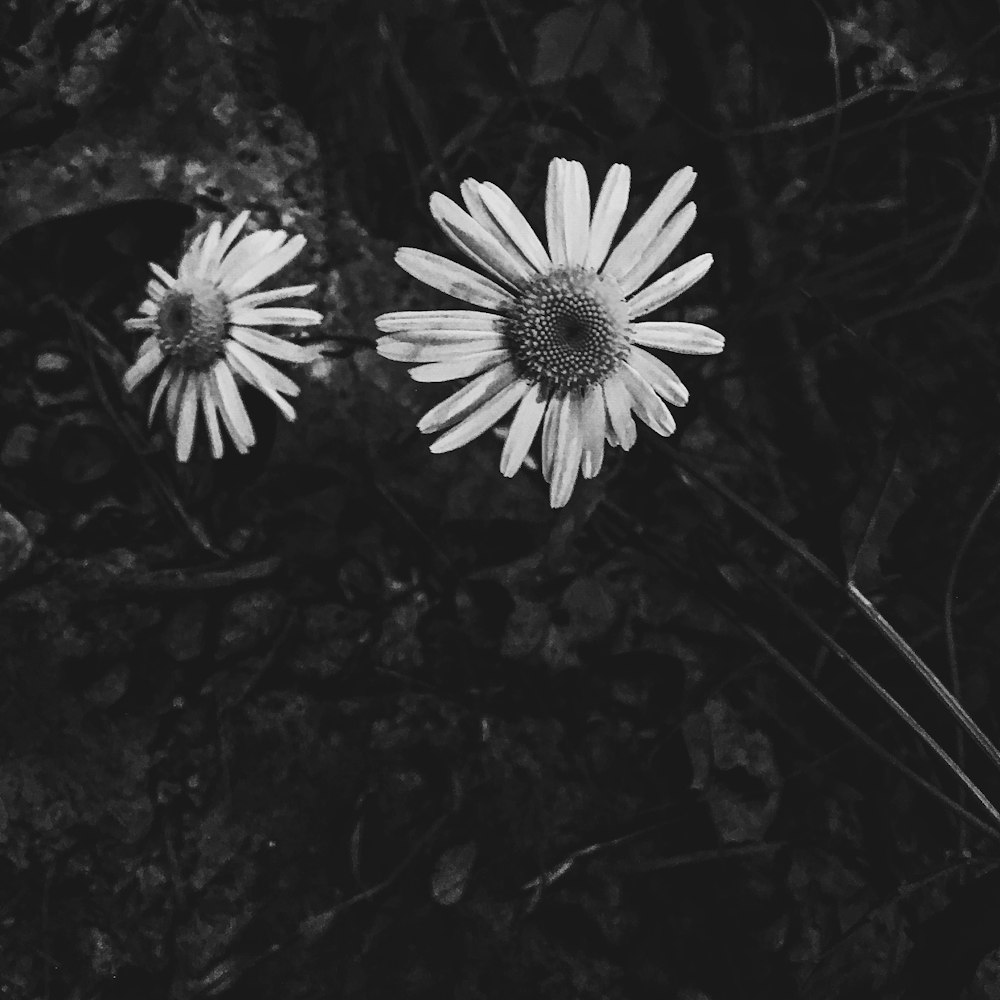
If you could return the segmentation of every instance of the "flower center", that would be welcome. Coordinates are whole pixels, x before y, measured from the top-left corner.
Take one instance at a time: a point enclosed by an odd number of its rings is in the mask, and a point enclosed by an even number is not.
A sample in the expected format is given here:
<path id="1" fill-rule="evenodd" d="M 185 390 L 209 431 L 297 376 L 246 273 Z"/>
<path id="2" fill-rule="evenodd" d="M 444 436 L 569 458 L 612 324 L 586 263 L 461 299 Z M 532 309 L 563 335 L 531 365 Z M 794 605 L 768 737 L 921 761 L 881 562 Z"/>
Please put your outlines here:
<path id="1" fill-rule="evenodd" d="M 206 368 L 223 353 L 226 333 L 227 303 L 225 296 L 213 283 L 204 279 L 186 281 L 183 288 L 176 287 L 166 292 L 158 308 L 156 336 L 166 356 L 175 358 L 185 367 L 195 369 Z"/>
<path id="2" fill-rule="evenodd" d="M 573 267 L 558 269 L 542 275 L 526 286 L 505 316 L 502 327 L 515 365 L 523 377 L 558 390 L 579 390 L 602 382 L 620 367 L 629 350 L 628 315 L 620 291 L 614 281 L 584 268 Z"/>

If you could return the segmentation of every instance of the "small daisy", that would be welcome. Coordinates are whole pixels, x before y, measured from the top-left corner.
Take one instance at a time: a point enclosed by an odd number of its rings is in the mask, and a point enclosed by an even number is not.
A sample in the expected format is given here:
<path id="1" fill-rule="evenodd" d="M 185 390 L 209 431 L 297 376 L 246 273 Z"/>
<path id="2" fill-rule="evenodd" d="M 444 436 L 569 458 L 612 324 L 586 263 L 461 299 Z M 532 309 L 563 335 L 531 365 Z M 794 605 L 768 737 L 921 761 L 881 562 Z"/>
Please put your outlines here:
<path id="1" fill-rule="evenodd" d="M 184 462 L 190 457 L 200 408 L 206 425 L 214 458 L 221 458 L 224 448 L 219 416 L 238 451 L 245 453 L 255 442 L 255 434 L 236 379 L 244 380 L 268 397 L 289 421 L 296 415 L 286 396 L 298 396 L 298 385 L 261 355 L 292 363 L 309 363 L 318 357 L 316 348 L 299 345 L 258 329 L 263 326 L 310 326 L 321 322 L 321 314 L 311 309 L 284 306 L 261 308 L 264 304 L 310 293 L 316 285 L 304 285 L 249 292 L 288 264 L 304 247 L 306 240 L 301 234 L 288 239 L 284 231 L 258 230 L 235 242 L 250 215 L 245 210 L 223 231 L 218 220 L 194 240 L 180 261 L 176 279 L 154 262 L 149 265 L 155 276 L 146 286 L 147 297 L 138 310 L 142 316 L 125 321 L 129 329 L 149 332 L 132 367 L 124 374 L 123 385 L 130 392 L 157 369 L 163 367 L 148 410 L 150 424 L 163 397 L 168 424 L 175 435 L 177 460 Z"/>
<path id="2" fill-rule="evenodd" d="M 379 353 L 386 358 L 416 364 L 409 372 L 416 381 L 433 382 L 472 377 L 471 381 L 431 410 L 417 423 L 423 433 L 445 432 L 430 445 L 432 452 L 446 452 L 470 442 L 514 409 L 500 461 L 501 474 L 512 477 L 522 465 L 540 426 L 542 471 L 549 486 L 552 507 L 566 505 L 579 473 L 590 479 L 600 472 L 606 442 L 629 450 L 637 439 L 633 413 L 662 436 L 674 432 L 675 422 L 665 403 L 684 406 L 689 394 L 673 370 L 644 348 L 691 354 L 716 354 L 724 348 L 723 335 L 703 325 L 683 322 L 636 322 L 682 294 L 706 274 L 714 259 L 707 252 L 646 284 L 691 227 L 696 214 L 693 202 L 677 210 L 693 186 L 696 172 L 686 166 L 669 180 L 651 206 L 609 254 L 629 196 L 630 170 L 620 163 L 610 168 L 592 211 L 586 174 L 580 163 L 557 158 L 550 163 L 545 209 L 548 250 L 511 200 L 498 186 L 469 179 L 460 186 L 466 210 L 439 192 L 431 196 L 430 211 L 447 237 L 484 273 L 421 249 L 400 248 L 395 261 L 413 277 L 481 309 L 393 312 L 377 317 Z"/>

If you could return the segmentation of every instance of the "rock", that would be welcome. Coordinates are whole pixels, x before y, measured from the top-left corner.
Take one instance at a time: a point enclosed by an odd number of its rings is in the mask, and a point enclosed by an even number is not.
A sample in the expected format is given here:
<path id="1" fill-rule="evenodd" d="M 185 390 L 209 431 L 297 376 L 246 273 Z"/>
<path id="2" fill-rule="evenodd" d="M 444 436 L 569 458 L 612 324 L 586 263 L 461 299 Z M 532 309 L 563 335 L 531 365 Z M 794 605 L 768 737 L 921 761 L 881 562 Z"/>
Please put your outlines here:
<path id="1" fill-rule="evenodd" d="M 31 424 L 23 423 L 15 426 L 7 436 L 0 451 L 0 464 L 8 468 L 15 468 L 24 466 L 29 462 L 39 435 L 38 429 Z"/>
<path id="2" fill-rule="evenodd" d="M 0 329 L 0 353 L 17 347 L 26 336 L 24 332 L 20 330 L 12 328 Z"/>
<path id="3" fill-rule="evenodd" d="M 33 544 L 29 532 L 19 520 L 6 510 L 0 507 L 0 583 L 9 578 L 26 564 L 31 555 Z"/>
<path id="4" fill-rule="evenodd" d="M 171 616 L 162 634 L 161 641 L 169 656 L 176 662 L 188 662 L 203 653 L 208 605 L 204 600 L 193 600 L 179 607 Z"/>
<path id="5" fill-rule="evenodd" d="M 224 612 L 215 657 L 221 659 L 252 651 L 278 631 L 284 614 L 285 603 L 280 594 L 272 590 L 255 590 L 235 597 Z"/>
<path id="6" fill-rule="evenodd" d="M 338 603 L 328 603 L 307 608 L 304 615 L 304 641 L 296 655 L 290 661 L 290 670 L 301 676 L 328 681 L 342 672 L 358 649 L 370 641 L 370 617 L 368 613 L 348 608 Z"/>
<path id="7" fill-rule="evenodd" d="M 48 375 L 53 375 L 57 376 L 65 373 L 69 371 L 71 365 L 71 361 L 66 355 L 59 353 L 50 351 L 46 351 L 38 355 L 35 364 L 36 371 Z"/>

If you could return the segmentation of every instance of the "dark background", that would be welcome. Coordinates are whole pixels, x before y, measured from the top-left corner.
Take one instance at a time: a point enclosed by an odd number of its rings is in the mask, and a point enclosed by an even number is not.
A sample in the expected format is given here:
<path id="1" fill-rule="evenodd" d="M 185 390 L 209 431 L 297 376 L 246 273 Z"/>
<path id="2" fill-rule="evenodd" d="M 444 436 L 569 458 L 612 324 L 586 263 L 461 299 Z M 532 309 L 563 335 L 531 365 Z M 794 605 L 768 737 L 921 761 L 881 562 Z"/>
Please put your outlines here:
<path id="1" fill-rule="evenodd" d="M 839 642 L 955 754 L 955 725 L 884 638 L 786 543 L 789 536 L 871 599 L 996 736 L 998 510 L 975 518 L 997 479 L 1000 11 L 994 2 L 715 2 L 468 0 L 6 2 L 0 14 L 0 566 L 0 996 L 22 998 L 553 998 L 557 1000 L 998 997 L 1000 914 L 996 839 L 918 783 L 960 800 L 960 785 L 843 662 Z M 675 361 L 693 396 L 667 443 L 641 427 L 638 445 L 552 513 L 538 472 L 499 477 L 499 443 L 488 435 L 453 455 L 430 456 L 414 422 L 440 396 L 370 350 L 374 314 L 441 303 L 391 264 L 398 244 L 448 251 L 428 215 L 427 197 L 472 177 L 501 184 L 537 224 L 550 157 L 581 159 L 595 190 L 612 162 L 633 168 L 632 220 L 678 167 L 694 165 L 699 218 L 677 261 L 710 249 L 717 264 L 671 315 L 712 325 L 728 337 L 724 355 Z M 306 378 L 295 425 L 255 407 L 260 444 L 244 459 L 176 465 L 163 427 L 145 430 L 143 402 L 119 388 L 138 341 L 121 326 L 141 300 L 148 259 L 174 268 L 190 226 L 250 207 L 259 224 L 307 234 L 310 246 L 280 282 L 314 281 L 332 351 Z M 997 801 L 1000 778 L 966 747 L 968 773 Z"/>

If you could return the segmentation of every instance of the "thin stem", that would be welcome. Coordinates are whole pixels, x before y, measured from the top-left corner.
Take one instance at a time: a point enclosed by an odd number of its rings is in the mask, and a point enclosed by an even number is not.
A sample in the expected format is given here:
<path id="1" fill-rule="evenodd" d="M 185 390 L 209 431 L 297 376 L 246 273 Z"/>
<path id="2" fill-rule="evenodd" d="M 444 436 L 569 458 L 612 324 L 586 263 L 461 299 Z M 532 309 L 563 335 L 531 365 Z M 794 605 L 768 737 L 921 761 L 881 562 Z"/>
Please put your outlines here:
<path id="1" fill-rule="evenodd" d="M 789 677 L 802 687 L 830 714 L 836 719 L 862 744 L 951 810 L 968 824 L 995 839 L 1000 838 L 1000 831 L 992 827 L 917 773 L 881 745 L 835 705 L 775 647 L 756 629 L 740 622 L 741 627 Z"/>
<path id="2" fill-rule="evenodd" d="M 758 644 L 777 666 L 804 689 L 860 741 L 877 755 L 949 808 L 961 819 L 993 838 L 1000 838 L 1000 829 L 992 827 L 918 774 L 882 746 L 839 709 L 756 628 L 748 624 L 729 604 L 718 596 L 708 593 L 708 598 L 717 608 Z M 818 633 L 825 646 L 836 654 L 842 654 L 865 681 L 888 701 L 894 710 L 899 709 L 900 717 L 926 740 L 963 784 L 974 789 L 966 775 L 937 744 L 881 686 L 823 630 L 811 620 L 805 612 L 742 557 L 737 556 L 744 569 L 775 594 L 801 618 L 805 618 L 813 631 Z M 669 546 L 652 548 L 652 554 L 683 579 L 691 580 L 689 569 L 667 550 Z M 627 523 L 634 534 L 636 524 L 620 509 L 605 498 L 604 505 Z M 976 797 L 991 815 L 1000 816 L 980 791 L 974 790 Z M 721 572 L 720 577 L 728 588 L 734 584 Z M 967 828 L 960 826 L 960 833 Z"/>
<path id="3" fill-rule="evenodd" d="M 863 593 L 851 581 L 845 586 L 848 599 L 864 616 L 914 668 L 952 715 L 1000 772 L 1000 752 L 948 689 Z M 833 571 L 797 540 L 793 538 L 758 510 L 708 474 L 698 469 L 683 454 L 665 443 L 660 446 L 694 478 L 737 507 L 817 572 L 829 584 L 843 592 L 844 586 Z"/>
<path id="4" fill-rule="evenodd" d="M 861 680 L 909 727 L 967 788 L 1000 826 L 1000 813 L 967 774 L 917 720 L 842 646 L 803 609 L 796 602 L 749 564 L 741 557 L 744 567 L 784 605 L 832 652 L 848 665 Z"/>
<path id="5" fill-rule="evenodd" d="M 953 611 L 954 595 L 959 569 L 965 554 L 987 512 L 1000 493 L 1000 476 L 998 476 L 989 493 L 971 520 L 953 560 L 946 585 L 943 615 L 946 645 L 952 692 L 958 700 L 962 695 L 961 679 L 958 662 L 957 645 L 955 640 Z M 956 744 L 956 758 L 960 765 L 965 766 L 965 744 L 962 727 L 960 725 L 957 729 Z M 964 830 L 959 830 L 959 847 L 964 850 L 965 844 Z"/>
<path id="6" fill-rule="evenodd" d="M 957 698 L 961 696 L 961 683 L 954 630 L 953 609 L 955 588 L 960 567 L 966 553 L 987 512 L 1000 494 L 1000 476 L 999 474 L 989 493 L 978 509 L 970 522 L 952 563 L 946 585 L 943 616 L 952 690 Z M 964 762 L 964 748 L 960 732 L 957 754 L 959 760 Z"/>
<path id="7" fill-rule="evenodd" d="M 1000 772 L 1000 752 L 947 687 L 853 583 L 848 583 L 847 589 L 850 600 L 882 633 L 903 657 L 909 662 L 993 764 Z"/>

